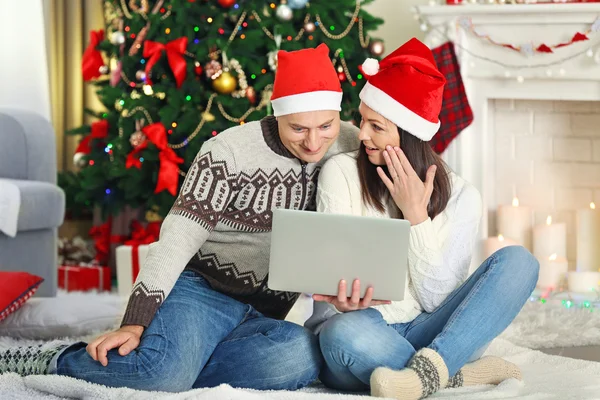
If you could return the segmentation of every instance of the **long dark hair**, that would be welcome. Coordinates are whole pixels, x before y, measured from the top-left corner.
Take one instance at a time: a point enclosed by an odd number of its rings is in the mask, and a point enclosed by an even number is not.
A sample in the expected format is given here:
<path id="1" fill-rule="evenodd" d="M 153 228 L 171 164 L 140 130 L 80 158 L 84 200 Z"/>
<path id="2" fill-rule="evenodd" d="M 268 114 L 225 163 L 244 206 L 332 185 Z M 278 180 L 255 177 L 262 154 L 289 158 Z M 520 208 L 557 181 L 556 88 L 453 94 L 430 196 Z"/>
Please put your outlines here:
<path id="1" fill-rule="evenodd" d="M 432 219 L 445 209 L 449 200 L 451 192 L 451 185 L 446 164 L 433 150 L 430 145 L 398 127 L 398 132 L 400 136 L 400 147 L 405 154 L 411 165 L 423 182 L 425 182 L 427 169 L 432 165 L 436 165 L 437 169 L 434 181 L 434 189 L 428 207 L 428 216 Z M 363 201 L 383 213 L 386 208 L 384 202 L 390 198 L 389 192 L 377 172 L 377 166 L 370 162 L 363 143 L 361 143 L 357 161 Z M 382 167 L 386 174 L 390 177 L 387 166 Z M 403 218 L 402 211 L 398 209 L 400 218 Z"/>

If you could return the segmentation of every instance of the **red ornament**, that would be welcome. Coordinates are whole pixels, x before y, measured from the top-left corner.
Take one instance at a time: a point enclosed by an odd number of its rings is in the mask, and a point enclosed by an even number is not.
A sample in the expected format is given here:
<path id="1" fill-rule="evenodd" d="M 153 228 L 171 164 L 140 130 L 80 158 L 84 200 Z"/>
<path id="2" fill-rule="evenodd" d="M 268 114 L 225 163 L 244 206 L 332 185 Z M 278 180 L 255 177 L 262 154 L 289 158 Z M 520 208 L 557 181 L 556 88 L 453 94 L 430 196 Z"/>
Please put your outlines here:
<path id="1" fill-rule="evenodd" d="M 343 73 L 338 73 L 338 77 L 341 82 L 345 82 L 346 80 L 346 75 L 342 72 Z"/>
<path id="2" fill-rule="evenodd" d="M 194 70 L 196 75 L 199 76 L 202 74 L 203 70 L 202 66 L 201 65 L 197 60 L 194 65 Z"/>
<path id="3" fill-rule="evenodd" d="M 218 0 L 218 3 L 221 7 L 225 8 L 229 8 L 233 6 L 236 2 L 236 0 Z"/>

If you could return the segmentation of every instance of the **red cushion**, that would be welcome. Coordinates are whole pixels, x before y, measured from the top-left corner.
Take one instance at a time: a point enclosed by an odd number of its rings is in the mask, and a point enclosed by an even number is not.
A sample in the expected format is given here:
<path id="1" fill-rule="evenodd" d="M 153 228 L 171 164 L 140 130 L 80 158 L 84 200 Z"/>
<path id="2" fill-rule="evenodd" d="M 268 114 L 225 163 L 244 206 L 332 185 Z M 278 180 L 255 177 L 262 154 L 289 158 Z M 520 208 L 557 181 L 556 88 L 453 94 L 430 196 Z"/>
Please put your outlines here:
<path id="1" fill-rule="evenodd" d="M 0 272 L 0 322 L 10 314 L 18 309 L 35 293 L 39 286 L 44 281 L 41 277 L 24 272 Z"/>

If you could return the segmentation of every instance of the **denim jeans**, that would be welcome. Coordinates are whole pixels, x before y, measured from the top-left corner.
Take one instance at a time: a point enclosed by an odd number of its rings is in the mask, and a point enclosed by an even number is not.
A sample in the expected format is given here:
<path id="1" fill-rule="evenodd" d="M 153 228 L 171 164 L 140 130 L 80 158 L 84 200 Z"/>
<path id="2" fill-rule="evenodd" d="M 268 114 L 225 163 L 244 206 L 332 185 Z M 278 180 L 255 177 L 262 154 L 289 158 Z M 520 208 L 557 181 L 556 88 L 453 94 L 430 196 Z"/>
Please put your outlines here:
<path id="1" fill-rule="evenodd" d="M 107 368 L 92 359 L 86 351 L 86 343 L 78 343 L 69 347 L 60 354 L 50 372 L 113 387 L 128 387 L 133 389 L 178 392 L 201 387 L 213 387 L 224 383 L 237 387 L 268 390 L 296 390 L 309 384 L 317 378 L 323 362 L 316 337 L 302 326 L 288 322 L 267 318 L 252 308 L 212 289 L 202 277 L 192 271 L 185 271 L 181 275 L 173 289 L 159 309 L 149 327 L 144 331 L 139 347 L 126 356 L 119 355 L 116 349 L 109 351 Z"/>
<path id="2" fill-rule="evenodd" d="M 338 314 L 326 321 L 319 336 L 320 346 L 326 363 L 321 374 L 321 381 L 328 386 L 340 390 L 359 391 L 368 389 L 371 373 L 378 367 L 384 366 L 396 370 L 403 369 L 418 349 L 426 347 L 433 349 L 443 358 L 452 377 L 465 363 L 479 358 L 489 343 L 511 323 L 531 294 L 537 282 L 539 267 L 537 260 L 523 247 L 513 246 L 499 250 L 488 259 L 432 313 L 422 313 L 414 320 L 408 323 L 388 325 L 377 310 L 371 308 L 343 314 Z"/>

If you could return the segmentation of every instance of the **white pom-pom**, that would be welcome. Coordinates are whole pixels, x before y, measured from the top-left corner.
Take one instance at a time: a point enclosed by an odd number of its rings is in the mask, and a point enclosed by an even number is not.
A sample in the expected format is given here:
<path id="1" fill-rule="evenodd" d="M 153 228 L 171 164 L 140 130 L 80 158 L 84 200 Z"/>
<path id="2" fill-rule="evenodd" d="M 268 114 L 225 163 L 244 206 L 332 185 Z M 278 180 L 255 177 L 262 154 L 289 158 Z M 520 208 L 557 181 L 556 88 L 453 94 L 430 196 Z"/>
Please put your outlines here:
<path id="1" fill-rule="evenodd" d="M 363 71 L 366 75 L 371 76 L 376 75 L 379 71 L 379 61 L 376 59 L 372 58 L 368 58 L 363 62 L 362 67 Z"/>

